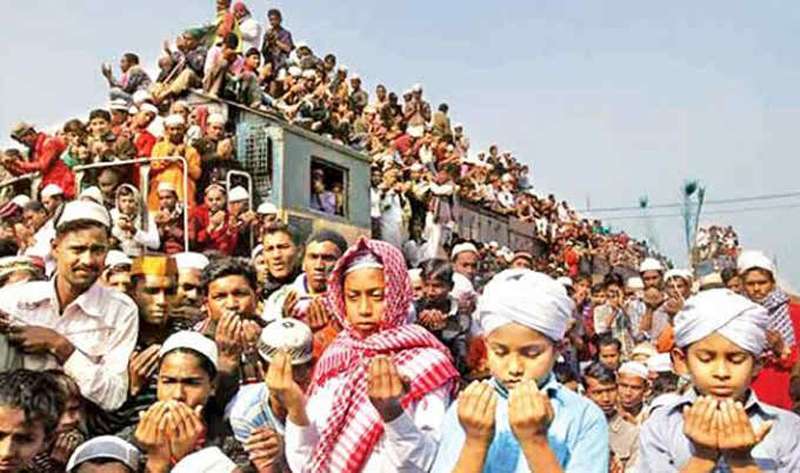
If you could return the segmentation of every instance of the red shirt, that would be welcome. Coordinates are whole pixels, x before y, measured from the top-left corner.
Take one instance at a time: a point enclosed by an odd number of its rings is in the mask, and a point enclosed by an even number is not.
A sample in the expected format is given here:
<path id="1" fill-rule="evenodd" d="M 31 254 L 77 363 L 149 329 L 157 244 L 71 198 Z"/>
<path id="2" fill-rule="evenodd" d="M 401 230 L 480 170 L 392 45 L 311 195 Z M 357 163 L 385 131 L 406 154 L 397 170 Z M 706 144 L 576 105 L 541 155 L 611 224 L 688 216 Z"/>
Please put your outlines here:
<path id="1" fill-rule="evenodd" d="M 196 241 L 200 251 L 215 250 L 232 257 L 235 250 L 238 238 L 238 232 L 229 223 L 229 218 L 226 213 L 226 222 L 220 227 L 211 232 L 208 231 L 210 220 L 210 214 L 206 204 L 196 207 L 194 214 L 194 227 L 197 231 Z"/>
<path id="2" fill-rule="evenodd" d="M 767 404 L 788 410 L 792 410 L 792 402 L 790 394 L 791 370 L 800 355 L 797 344 L 792 347 L 790 355 L 784 359 L 770 358 L 765 362 L 758 375 L 753 381 L 751 386 L 761 401 Z M 795 333 L 800 333 L 800 305 L 789 302 L 789 311 Z"/>
<path id="3" fill-rule="evenodd" d="M 42 180 L 39 187 L 40 190 L 50 184 L 58 185 L 62 189 L 66 199 L 71 201 L 75 196 L 75 178 L 71 171 L 60 158 L 61 154 L 66 150 L 66 144 L 59 137 L 50 137 L 40 132 L 35 146 L 31 151 L 30 161 L 17 161 L 8 169 L 12 174 L 19 175 L 36 172 L 42 173 Z"/>

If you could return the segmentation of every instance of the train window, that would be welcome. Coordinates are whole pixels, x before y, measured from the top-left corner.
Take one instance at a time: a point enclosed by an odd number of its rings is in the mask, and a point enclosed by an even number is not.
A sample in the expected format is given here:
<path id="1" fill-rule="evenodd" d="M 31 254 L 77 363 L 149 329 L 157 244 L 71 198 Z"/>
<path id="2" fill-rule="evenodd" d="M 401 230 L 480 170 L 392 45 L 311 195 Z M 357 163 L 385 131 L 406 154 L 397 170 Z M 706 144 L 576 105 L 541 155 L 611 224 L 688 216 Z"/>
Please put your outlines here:
<path id="1" fill-rule="evenodd" d="M 310 201 L 309 205 L 313 210 L 331 215 L 346 216 L 347 210 L 347 170 L 343 168 L 317 158 L 312 158 L 310 173 L 311 176 Z"/>

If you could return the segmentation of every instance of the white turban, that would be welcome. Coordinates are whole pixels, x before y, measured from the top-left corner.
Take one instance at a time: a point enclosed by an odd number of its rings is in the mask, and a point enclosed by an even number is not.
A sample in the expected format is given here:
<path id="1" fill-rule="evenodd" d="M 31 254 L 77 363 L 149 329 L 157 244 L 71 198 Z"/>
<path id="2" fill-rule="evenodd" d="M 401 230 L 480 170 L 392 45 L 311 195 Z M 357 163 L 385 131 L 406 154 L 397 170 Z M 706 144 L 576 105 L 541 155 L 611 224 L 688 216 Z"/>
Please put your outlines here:
<path id="1" fill-rule="evenodd" d="M 230 473 L 236 470 L 236 464 L 231 460 L 217 447 L 209 447 L 188 455 L 178 462 L 171 471 L 174 473 Z"/>
<path id="2" fill-rule="evenodd" d="M 673 372 L 672 363 L 671 358 L 669 353 L 660 353 L 649 358 L 646 363 L 648 370 L 651 372 L 659 373 L 664 372 Z"/>
<path id="3" fill-rule="evenodd" d="M 515 322 L 540 332 L 552 340 L 557 341 L 563 339 L 567 324 L 572 315 L 575 305 L 571 298 L 567 295 L 565 287 L 545 274 L 523 269 L 514 269 L 501 272 L 488 283 L 479 301 L 477 316 L 485 335 L 504 325 Z"/>
<path id="4" fill-rule="evenodd" d="M 640 273 L 643 273 L 647 271 L 659 271 L 663 272 L 664 268 L 659 261 L 653 258 L 647 258 L 640 264 Z"/>
<path id="5" fill-rule="evenodd" d="M 676 316 L 674 322 L 675 342 L 678 347 L 683 348 L 716 332 L 748 352 L 759 355 L 764 349 L 766 330 L 769 324 L 769 316 L 765 308 L 727 289 L 710 289 L 688 299 L 683 308 Z"/>
<path id="6" fill-rule="evenodd" d="M 761 269 L 769 272 L 773 274 L 775 273 L 774 266 L 771 260 L 765 255 L 762 252 L 750 250 L 751 251 L 745 251 L 741 253 L 737 261 L 737 269 L 741 275 L 751 269 Z"/>
<path id="7" fill-rule="evenodd" d="M 176 126 L 185 125 L 185 121 L 182 115 L 176 114 L 171 114 L 173 115 L 169 115 L 164 121 L 165 126 Z"/>

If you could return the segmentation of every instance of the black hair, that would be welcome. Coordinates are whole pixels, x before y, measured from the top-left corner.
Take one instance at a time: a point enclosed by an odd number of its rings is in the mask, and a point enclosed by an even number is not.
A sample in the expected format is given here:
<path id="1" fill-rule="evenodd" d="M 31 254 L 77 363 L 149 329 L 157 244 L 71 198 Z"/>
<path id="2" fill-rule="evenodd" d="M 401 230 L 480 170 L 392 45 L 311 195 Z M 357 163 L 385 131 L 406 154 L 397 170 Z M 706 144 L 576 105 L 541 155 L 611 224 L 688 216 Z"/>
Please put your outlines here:
<path id="1" fill-rule="evenodd" d="M 724 269 L 723 269 L 720 274 L 721 277 L 723 281 L 726 286 L 729 282 L 729 281 L 736 277 L 738 277 L 738 273 L 736 269 L 734 268 L 729 267 Z"/>
<path id="2" fill-rule="evenodd" d="M 674 393 L 678 391 L 678 385 L 680 377 L 676 374 L 672 372 L 660 372 L 653 382 L 652 387 L 652 394 L 653 398 L 666 393 Z"/>
<path id="3" fill-rule="evenodd" d="M 61 391 L 57 382 L 50 374 L 23 369 L 0 373 L 0 406 L 23 411 L 26 423 L 40 422 L 44 423 L 44 432 L 48 437 L 54 432 L 64 408 L 64 401 L 60 395 Z"/>
<path id="4" fill-rule="evenodd" d="M 230 276 L 240 276 L 245 278 L 250 286 L 254 291 L 258 289 L 256 276 L 251 266 L 236 258 L 224 257 L 226 258 L 213 259 L 202 273 L 203 288 L 207 292 L 210 284 L 219 279 Z"/>
<path id="5" fill-rule="evenodd" d="M 270 9 L 267 14 L 268 17 L 275 16 L 282 20 L 282 15 L 279 9 Z"/>
<path id="6" fill-rule="evenodd" d="M 284 233 L 289 236 L 293 244 L 298 247 L 302 246 L 303 242 L 300 233 L 297 228 L 291 225 L 278 221 L 272 223 L 265 228 L 263 232 L 263 236 L 264 236 L 276 233 Z"/>
<path id="7" fill-rule="evenodd" d="M 92 121 L 93 119 L 100 118 L 105 120 L 109 122 L 111 121 L 111 114 L 106 110 L 98 109 L 94 109 L 96 110 L 91 111 L 89 117 L 89 121 Z"/>
<path id="8" fill-rule="evenodd" d="M 17 243 L 14 239 L 9 238 L 7 239 L 0 239 L 0 257 L 11 256 L 16 256 L 19 251 L 19 247 Z"/>
<path id="9" fill-rule="evenodd" d="M 608 333 L 601 336 L 597 342 L 598 350 L 605 346 L 615 345 L 617 348 L 617 350 L 621 352 L 622 346 L 621 341 L 614 337 Z"/>
<path id="10" fill-rule="evenodd" d="M 315 233 L 307 239 L 306 246 L 312 243 L 320 243 L 329 242 L 335 244 L 342 255 L 347 250 L 348 244 L 345 238 L 337 232 L 332 230 L 322 230 Z"/>
<path id="11" fill-rule="evenodd" d="M 559 383 L 564 384 L 574 381 L 582 384 L 583 382 L 579 373 L 574 370 L 569 364 L 565 363 L 556 363 L 554 366 L 552 371 Z"/>
<path id="12" fill-rule="evenodd" d="M 586 273 L 578 273 L 577 275 L 573 276 L 573 282 L 576 283 L 583 280 L 589 281 L 591 284 L 592 278 L 592 276 Z"/>
<path id="13" fill-rule="evenodd" d="M 209 376 L 212 381 L 217 377 L 217 369 L 209 358 L 205 355 L 194 349 L 183 347 L 177 347 L 165 353 L 160 357 L 159 364 L 159 371 L 165 359 L 170 355 L 176 353 L 188 354 L 196 357 L 199 361 L 200 366 Z"/>
<path id="14" fill-rule="evenodd" d="M 140 61 L 138 55 L 129 52 L 124 54 L 123 57 L 128 60 L 131 64 L 135 65 L 139 65 Z"/>
<path id="15" fill-rule="evenodd" d="M 583 377 L 583 386 L 588 389 L 588 379 L 591 378 L 602 384 L 616 384 L 616 374 L 614 370 L 605 366 L 598 362 L 594 362 L 585 370 Z"/>
<path id="16" fill-rule="evenodd" d="M 452 289 L 453 285 L 453 269 L 451 264 L 447 261 L 443 259 L 430 259 L 425 261 L 419 266 L 422 271 L 421 276 L 423 280 L 435 280 L 440 281 Z"/>
<path id="17" fill-rule="evenodd" d="M 41 202 L 37 200 L 31 200 L 23 206 L 23 210 L 25 210 L 40 213 L 45 213 L 46 210 Z"/>
<path id="18" fill-rule="evenodd" d="M 597 283 L 593 285 L 592 284 L 591 291 L 592 295 L 595 295 L 601 292 L 605 289 L 605 287 L 603 283 Z"/>
<path id="19" fill-rule="evenodd" d="M 449 107 L 446 103 L 442 103 L 439 107 L 439 111 L 447 113 L 449 109 Z"/>
<path id="20" fill-rule="evenodd" d="M 328 53 L 324 58 L 324 61 L 329 61 L 331 58 L 334 62 L 337 60 L 336 56 L 332 53 Z"/>
<path id="21" fill-rule="evenodd" d="M 261 54 L 260 51 L 256 48 L 254 47 L 252 47 L 248 49 L 245 54 L 245 57 L 255 56 L 259 56 L 260 58 Z"/>
<path id="22" fill-rule="evenodd" d="M 625 284 L 623 281 L 622 276 L 616 273 L 611 273 L 606 275 L 603 281 L 603 287 L 606 288 L 610 286 L 615 285 L 623 289 L 625 288 Z"/>
<path id="23" fill-rule="evenodd" d="M 85 126 L 81 120 L 77 119 L 71 119 L 65 123 L 63 129 L 64 133 L 74 133 L 80 135 L 81 137 L 85 136 L 87 132 Z"/>
<path id="24" fill-rule="evenodd" d="M 239 44 L 239 39 L 236 35 L 235 33 L 230 32 L 225 35 L 225 36 L 223 41 L 224 45 L 232 49 L 234 49 L 238 48 Z"/>

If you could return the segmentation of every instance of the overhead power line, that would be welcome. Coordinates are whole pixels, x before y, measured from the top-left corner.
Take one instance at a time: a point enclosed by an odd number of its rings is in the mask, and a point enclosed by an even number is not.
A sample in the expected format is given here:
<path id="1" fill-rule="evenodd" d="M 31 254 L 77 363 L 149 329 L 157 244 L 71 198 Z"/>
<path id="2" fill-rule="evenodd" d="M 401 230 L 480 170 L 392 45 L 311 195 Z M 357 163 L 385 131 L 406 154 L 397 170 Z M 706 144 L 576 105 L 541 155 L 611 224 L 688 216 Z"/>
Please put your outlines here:
<path id="1" fill-rule="evenodd" d="M 753 202 L 800 197 L 800 192 L 791 192 L 789 193 L 770 194 L 746 197 L 725 199 L 709 200 L 704 201 L 704 205 L 717 205 Z M 582 209 L 578 212 L 596 213 L 605 212 L 633 211 L 636 210 L 655 209 L 678 208 L 682 208 L 685 203 L 671 203 L 669 204 L 663 204 L 649 205 L 645 207 L 637 206 L 628 206 L 600 208 Z"/>
<path id="2" fill-rule="evenodd" d="M 751 207 L 736 209 L 714 210 L 706 211 L 701 215 L 730 214 L 763 211 L 768 211 L 785 209 L 800 208 L 800 203 L 794 203 L 796 204 L 777 205 L 771 206 Z M 606 217 L 602 219 L 603 221 L 624 220 L 638 220 L 662 218 L 676 218 L 685 216 L 681 213 L 677 213 L 673 214 L 647 214 L 618 216 Z"/>

